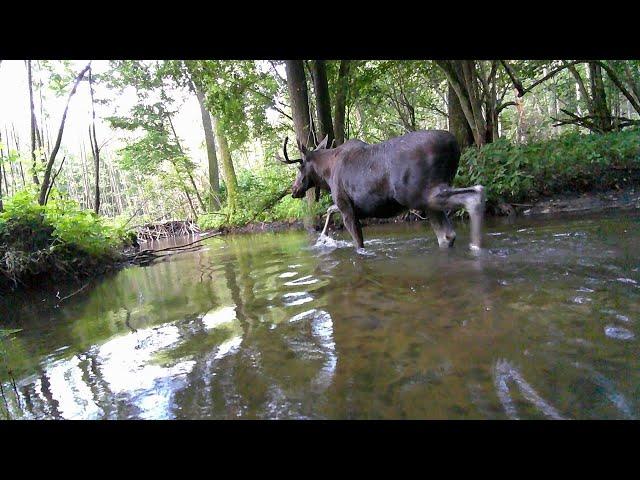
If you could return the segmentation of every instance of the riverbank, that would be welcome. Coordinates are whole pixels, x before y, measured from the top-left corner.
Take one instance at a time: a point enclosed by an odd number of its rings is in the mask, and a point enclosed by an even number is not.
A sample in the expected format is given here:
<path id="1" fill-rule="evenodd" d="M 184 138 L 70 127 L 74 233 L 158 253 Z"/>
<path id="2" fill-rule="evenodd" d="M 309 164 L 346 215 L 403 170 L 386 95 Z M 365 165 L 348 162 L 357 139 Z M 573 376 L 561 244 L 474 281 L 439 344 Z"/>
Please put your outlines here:
<path id="1" fill-rule="evenodd" d="M 567 192 L 554 195 L 542 196 L 535 200 L 518 203 L 504 203 L 492 206 L 486 210 L 486 216 L 533 216 L 575 212 L 595 213 L 609 209 L 640 209 L 640 182 L 613 190 L 596 190 L 578 193 Z M 207 232 L 216 232 L 224 235 L 231 234 L 249 234 L 265 232 L 279 232 L 289 230 L 302 230 L 306 228 L 302 220 L 289 220 L 290 221 L 254 222 L 240 227 L 225 227 L 218 229 L 212 229 Z M 362 226 L 379 224 L 425 221 L 425 217 L 418 216 L 418 212 L 406 212 L 398 216 L 384 219 L 372 218 L 362 220 Z M 333 215 L 330 230 L 343 230 L 340 215 Z M 317 219 L 308 230 L 313 231 L 321 231 L 326 217 L 322 217 Z"/>
<path id="2" fill-rule="evenodd" d="M 599 135 L 568 134 L 540 142 L 514 144 L 505 139 L 477 148 L 467 148 L 461 157 L 454 186 L 484 185 L 487 198 L 487 215 L 540 215 L 567 212 L 586 212 L 610 209 L 640 208 L 640 128 Z M 124 265 L 155 262 L 153 251 L 140 251 L 133 233 L 115 220 L 102 217 L 86 210 L 54 191 L 47 206 L 38 206 L 36 191 L 32 188 L 17 193 L 5 201 L 5 211 L 0 214 L 0 290 L 36 284 L 44 279 L 84 279 L 118 269 Z M 171 228 L 158 232 L 157 224 L 153 226 L 154 233 L 147 232 L 147 237 L 170 236 L 178 232 L 210 232 L 222 235 L 297 230 L 321 231 L 326 211 L 331 204 L 331 196 L 323 195 L 319 202 L 310 205 L 287 194 L 292 180 L 290 172 L 266 163 L 260 170 L 246 171 L 240 176 L 242 186 L 235 209 L 229 212 L 224 204 L 220 211 L 200 214 L 196 223 L 189 221 L 172 222 Z M 409 212 L 391 219 L 367 219 L 363 225 L 417 221 L 424 221 L 426 216 L 420 212 Z M 332 230 L 342 229 L 341 215 L 334 215 L 330 225 Z M 316 219 L 310 226 L 302 219 L 310 216 Z M 130 255 L 122 253 L 127 244 Z"/>
<path id="3" fill-rule="evenodd" d="M 79 284 L 120 269 L 133 263 L 126 259 L 143 249 L 132 244 L 130 239 L 117 248 L 110 242 L 111 247 L 91 252 L 74 244 L 54 241 L 53 227 L 42 224 L 34 226 L 32 217 L 25 227 L 23 218 L 22 223 L 4 222 L 4 243 L 0 244 L 0 292 L 55 282 L 74 282 Z M 640 182 L 636 181 L 631 185 L 611 190 L 596 190 L 578 193 L 568 192 L 545 196 L 528 202 L 493 205 L 485 212 L 489 216 L 537 216 L 558 214 L 568 212 L 580 212 L 587 213 L 604 211 L 610 209 L 640 209 Z M 319 215 L 310 227 L 305 227 L 304 221 L 297 219 L 250 223 L 243 226 L 225 227 L 203 231 L 202 236 L 212 235 L 249 234 L 295 230 L 321 231 L 326 217 Z M 385 219 L 366 219 L 362 221 L 363 226 L 379 224 L 426 221 L 419 212 L 407 212 L 396 217 Z M 342 231 L 343 227 L 340 215 L 333 215 L 329 231 Z"/>

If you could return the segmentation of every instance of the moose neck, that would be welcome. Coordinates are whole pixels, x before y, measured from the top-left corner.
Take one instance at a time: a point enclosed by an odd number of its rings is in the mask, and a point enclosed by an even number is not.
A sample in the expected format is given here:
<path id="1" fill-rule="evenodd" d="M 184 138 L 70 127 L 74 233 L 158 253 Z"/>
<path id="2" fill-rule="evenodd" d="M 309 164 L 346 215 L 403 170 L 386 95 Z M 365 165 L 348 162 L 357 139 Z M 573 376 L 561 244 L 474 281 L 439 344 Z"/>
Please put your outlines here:
<path id="1" fill-rule="evenodd" d="M 336 157 L 334 150 L 330 149 L 331 150 L 324 150 L 316 152 L 312 161 L 313 168 L 316 178 L 316 184 L 321 188 L 330 190 L 329 186 L 335 163 Z"/>

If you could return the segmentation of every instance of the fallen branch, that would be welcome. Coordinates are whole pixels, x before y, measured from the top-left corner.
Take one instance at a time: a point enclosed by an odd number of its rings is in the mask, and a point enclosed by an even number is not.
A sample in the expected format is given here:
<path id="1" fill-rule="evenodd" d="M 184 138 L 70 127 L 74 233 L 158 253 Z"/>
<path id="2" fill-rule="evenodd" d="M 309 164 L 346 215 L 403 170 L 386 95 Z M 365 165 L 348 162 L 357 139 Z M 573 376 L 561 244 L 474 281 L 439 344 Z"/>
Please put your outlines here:
<path id="1" fill-rule="evenodd" d="M 266 203 L 261 210 L 260 210 L 250 219 L 249 223 L 254 221 L 258 216 L 268 209 L 272 208 L 290 192 L 290 187 L 288 187 L 279 193 L 277 197 Z"/>
<path id="2" fill-rule="evenodd" d="M 125 263 L 147 264 L 155 260 L 175 254 L 184 252 L 197 250 L 200 246 L 194 247 L 194 245 L 202 241 L 222 234 L 222 232 L 216 232 L 214 233 L 200 238 L 192 242 L 183 245 L 164 248 L 155 250 L 151 249 L 147 249 L 125 256 Z M 162 255 L 158 254 L 162 252 L 172 252 Z"/>
<path id="3" fill-rule="evenodd" d="M 414 214 L 414 215 L 423 220 L 427 220 L 428 218 L 420 215 L 417 210 L 410 210 L 410 213 Z"/>
<path id="4" fill-rule="evenodd" d="M 74 296 L 84 290 L 89 284 L 89 282 L 82 287 L 74 292 L 60 299 L 58 303 L 59 304 L 71 297 Z"/>

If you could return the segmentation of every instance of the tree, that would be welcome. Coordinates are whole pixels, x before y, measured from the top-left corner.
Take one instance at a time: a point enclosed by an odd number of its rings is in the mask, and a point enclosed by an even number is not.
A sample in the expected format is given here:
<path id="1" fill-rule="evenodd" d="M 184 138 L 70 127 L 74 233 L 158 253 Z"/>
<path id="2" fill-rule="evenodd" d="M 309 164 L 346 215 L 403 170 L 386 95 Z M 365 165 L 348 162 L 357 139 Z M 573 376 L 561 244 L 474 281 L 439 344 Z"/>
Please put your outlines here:
<path id="1" fill-rule="evenodd" d="M 3 167 L 4 165 L 4 148 L 2 144 L 2 136 L 0 132 L 0 213 L 3 212 L 3 200 L 2 185 L 3 175 L 5 179 L 5 185 L 6 183 L 6 174 Z"/>
<path id="2" fill-rule="evenodd" d="M 447 81 L 448 90 L 447 99 L 449 130 L 456 138 L 461 149 L 464 149 L 474 144 L 474 140 L 473 133 L 466 119 L 457 95 L 452 85 Z"/>
<path id="3" fill-rule="evenodd" d="M 44 205 L 48 197 L 48 193 L 51 186 L 51 173 L 60 147 L 66 121 L 70 101 L 76 91 L 79 84 L 82 80 L 90 67 L 90 62 L 76 77 L 71 90 L 68 95 L 66 104 L 58 130 L 57 138 L 46 165 L 38 199 L 39 205 Z"/>
<path id="4" fill-rule="evenodd" d="M 302 60 L 288 60 L 285 62 L 288 87 L 295 132 L 299 144 L 307 148 L 311 148 L 315 146 L 312 133 L 306 77 Z M 306 196 L 308 204 L 311 205 L 315 196 L 315 188 L 310 188 L 307 192 Z M 310 224 L 311 220 L 308 216 L 305 220 L 307 228 Z"/>
<path id="5" fill-rule="evenodd" d="M 334 136 L 333 124 L 331 114 L 331 103 L 326 68 L 326 64 L 324 60 L 316 60 L 311 62 L 311 69 L 315 95 L 319 135 L 321 139 L 328 137 L 327 145 L 331 146 Z"/>
<path id="6" fill-rule="evenodd" d="M 334 131 L 337 147 L 345 142 L 345 121 L 346 105 L 349 81 L 349 73 L 351 64 L 351 60 L 341 60 L 340 63 L 336 89 L 334 112 Z"/>
<path id="7" fill-rule="evenodd" d="M 234 213 L 237 205 L 238 187 L 237 180 L 230 151 L 226 137 L 223 132 L 219 120 L 216 116 L 212 116 L 215 133 L 218 140 L 222 162 L 222 168 L 227 190 L 227 204 L 230 214 Z"/>
<path id="8" fill-rule="evenodd" d="M 204 92 L 195 82 L 194 87 L 200 110 L 205 137 L 208 162 L 208 169 L 210 189 L 209 207 L 210 211 L 214 211 L 219 205 L 218 194 L 219 196 L 219 183 L 218 162 L 216 154 L 216 147 L 211 118 L 210 114 L 206 107 Z"/>
<path id="9" fill-rule="evenodd" d="M 98 146 L 95 127 L 95 106 L 92 71 L 89 67 L 88 76 L 90 90 L 92 110 L 92 123 L 89 129 L 89 139 L 94 161 L 95 171 L 95 177 L 94 210 L 97 215 L 99 213 L 100 205 L 100 160 L 99 153 L 100 150 Z"/>
<path id="10" fill-rule="evenodd" d="M 29 96 L 30 106 L 30 120 L 31 142 L 32 172 L 32 177 L 33 181 L 36 185 L 40 184 L 37 173 L 36 150 L 36 134 L 37 128 L 33 95 L 33 89 L 32 68 L 30 60 L 26 60 L 28 79 Z"/>
<path id="11" fill-rule="evenodd" d="M 196 166 L 189 158 L 181 143 L 173 124 L 174 102 L 166 93 L 162 64 L 126 60 L 112 62 L 113 71 L 109 76 L 108 87 L 116 89 L 122 89 L 131 86 L 135 87 L 139 102 L 125 115 L 116 115 L 106 118 L 112 127 L 133 132 L 142 132 L 142 136 L 128 143 L 122 150 L 121 166 L 127 170 L 134 171 L 147 177 L 159 177 L 167 190 L 178 189 L 183 193 L 194 219 L 199 217 L 191 195 L 196 196 L 202 209 L 206 210 L 192 174 Z"/>
<path id="12" fill-rule="evenodd" d="M 219 172 L 218 161 L 216 151 L 216 143 L 210 113 L 206 104 L 206 96 L 203 81 L 202 62 L 194 61 L 167 61 L 164 68 L 174 79 L 178 85 L 186 85 L 191 92 L 195 94 L 199 106 L 205 139 L 208 163 L 209 195 L 208 203 L 209 211 L 213 211 L 220 206 L 219 195 Z"/>

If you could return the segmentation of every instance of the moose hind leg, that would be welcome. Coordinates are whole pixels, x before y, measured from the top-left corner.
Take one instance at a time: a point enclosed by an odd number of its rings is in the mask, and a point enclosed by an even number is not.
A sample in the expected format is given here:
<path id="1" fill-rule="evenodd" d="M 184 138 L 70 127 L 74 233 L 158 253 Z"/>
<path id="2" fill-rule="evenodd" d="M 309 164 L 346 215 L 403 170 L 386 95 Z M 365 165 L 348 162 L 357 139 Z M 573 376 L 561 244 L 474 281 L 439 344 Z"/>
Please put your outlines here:
<path id="1" fill-rule="evenodd" d="M 448 217 L 445 211 L 439 210 L 429 210 L 428 215 L 430 223 L 437 237 L 438 243 L 441 248 L 452 247 L 455 241 L 456 234 Z"/>
<path id="2" fill-rule="evenodd" d="M 481 245 L 482 230 L 485 205 L 485 198 L 484 187 L 478 185 L 468 188 L 454 188 L 444 185 L 433 190 L 428 201 L 430 208 L 437 210 L 456 210 L 463 207 L 469 213 L 471 221 L 471 238 L 470 247 L 473 249 L 479 249 Z"/>
<path id="3" fill-rule="evenodd" d="M 343 218 L 343 223 L 351 235 L 357 248 L 363 248 L 364 246 L 361 225 L 350 202 L 342 200 L 343 201 L 337 201 L 336 204 Z"/>

